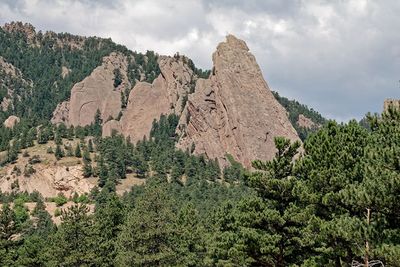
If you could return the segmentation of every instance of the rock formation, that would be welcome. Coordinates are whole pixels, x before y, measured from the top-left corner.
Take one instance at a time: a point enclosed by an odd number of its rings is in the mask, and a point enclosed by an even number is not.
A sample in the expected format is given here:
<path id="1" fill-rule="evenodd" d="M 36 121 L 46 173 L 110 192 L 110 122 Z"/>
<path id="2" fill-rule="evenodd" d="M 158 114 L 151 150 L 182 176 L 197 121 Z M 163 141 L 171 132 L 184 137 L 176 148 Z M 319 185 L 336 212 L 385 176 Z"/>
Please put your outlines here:
<path id="1" fill-rule="evenodd" d="M 29 44 L 32 44 L 36 42 L 36 32 L 34 26 L 33 27 L 30 23 L 14 22 L 10 22 L 12 23 L 7 23 L 2 27 L 4 31 L 11 33 L 21 33 L 26 36 L 26 39 Z"/>
<path id="2" fill-rule="evenodd" d="M 274 156 L 276 151 L 274 143 L 274 136 L 284 136 L 294 141 L 299 139 L 287 116 L 286 111 L 275 99 L 263 77 L 255 58 L 250 52 L 245 42 L 229 34 L 225 42 L 219 44 L 216 51 L 213 55 L 213 72 L 209 79 L 199 79 L 196 85 L 195 93 L 189 95 L 188 101 L 181 117 L 177 132 L 180 136 L 178 148 L 186 149 L 195 144 L 194 154 L 203 154 L 212 159 L 217 158 L 222 167 L 227 164 L 226 154 L 232 155 L 234 159 L 249 167 L 253 159 L 271 160 Z"/>
<path id="3" fill-rule="evenodd" d="M 64 66 L 62 66 L 61 73 L 62 78 L 65 79 L 70 73 L 71 71 L 72 70 Z"/>
<path id="4" fill-rule="evenodd" d="M 389 109 L 389 107 L 392 107 L 396 109 L 400 109 L 400 99 L 385 99 L 384 102 L 384 112 L 387 112 Z"/>
<path id="5" fill-rule="evenodd" d="M 13 128 L 16 124 L 20 122 L 20 118 L 16 116 L 12 115 L 8 117 L 4 122 L 4 126 L 8 128 Z"/>
<path id="6" fill-rule="evenodd" d="M 4 58 L 0 56 L 0 88 L 7 88 L 7 93 L 0 101 L 0 108 L 4 111 L 8 110 L 9 105 L 12 105 L 12 100 L 14 96 L 14 92 L 13 83 L 9 80 L 17 80 L 19 84 L 20 84 L 27 88 L 31 88 L 32 84 L 24 79 L 20 70 L 11 64 L 7 62 Z M 16 95 L 17 99 L 20 99 L 20 96 Z"/>
<path id="7" fill-rule="evenodd" d="M 105 123 L 104 124 L 102 128 L 102 133 L 103 137 L 110 136 L 112 135 L 113 131 L 117 131 L 115 132 L 120 133 L 122 132 L 121 126 L 119 121 L 115 120 L 110 120 Z"/>
<path id="8" fill-rule="evenodd" d="M 317 128 L 321 126 L 313 122 L 310 118 L 306 117 L 302 114 L 299 114 L 297 122 L 297 125 L 304 128 L 309 129 Z"/>
<path id="9" fill-rule="evenodd" d="M 67 168 L 63 166 L 49 166 L 38 164 L 34 166 L 36 172 L 28 178 L 23 175 L 16 176 L 12 174 L 13 169 L 9 168 L 7 173 L 8 179 L 5 177 L 0 177 L 0 190 L 3 192 L 12 192 L 13 184 L 18 184 L 18 191 L 32 193 L 33 191 L 37 191 L 45 197 L 53 197 L 62 192 L 64 194 L 68 197 L 72 196 L 74 192 L 81 194 L 88 193 L 96 185 L 83 177 L 82 172 L 82 166 L 71 166 Z"/>
<path id="10" fill-rule="evenodd" d="M 150 84 L 146 82 L 138 82 L 135 87 L 131 90 L 127 106 L 119 122 L 112 120 L 104 124 L 103 129 L 103 136 L 110 135 L 113 129 L 119 132 L 126 136 L 130 136 L 132 142 L 136 142 L 144 137 L 149 135 L 154 119 L 158 120 L 162 114 L 168 114 L 175 113 L 179 116 L 183 109 L 185 98 L 194 88 L 194 84 L 196 79 L 191 68 L 188 66 L 186 57 L 178 56 L 173 57 L 161 56 L 159 59 L 159 63 L 161 74 Z"/>
<path id="11" fill-rule="evenodd" d="M 83 126 L 90 125 L 94 120 L 95 115 L 98 109 L 104 122 L 110 118 L 117 118 L 121 108 L 121 91 L 131 86 L 127 77 L 127 67 L 128 65 L 127 58 L 121 54 L 113 52 L 108 56 L 103 58 L 103 62 L 101 66 L 97 67 L 91 74 L 82 81 L 74 85 L 71 91 L 71 96 L 70 101 L 59 104 L 53 114 L 52 122 L 55 123 L 63 122 L 68 125 L 79 126 Z M 122 82 L 116 89 L 114 86 L 115 70 L 119 70 L 122 78 Z M 68 116 L 66 115 L 68 109 Z"/>
<path id="12" fill-rule="evenodd" d="M 178 56 L 171 57 L 159 56 L 158 61 L 161 73 L 152 84 L 138 81 L 130 93 L 126 109 L 121 109 L 120 89 L 130 86 L 127 76 L 127 58 L 115 52 L 103 59 L 103 64 L 94 70 L 90 75 L 73 87 L 70 101 L 59 104 L 51 122 L 84 126 L 92 123 L 97 109 L 101 112 L 103 122 L 103 136 L 107 136 L 116 131 L 136 142 L 149 135 L 154 119 L 158 120 L 161 115 L 174 113 L 181 116 L 177 132 L 179 136 L 178 148 L 187 149 L 195 145 L 194 153 L 203 154 L 212 159 L 217 158 L 222 165 L 228 164 L 226 155 L 231 154 L 233 158 L 248 167 L 254 159 L 271 160 L 275 154 L 274 137 L 284 136 L 292 140 L 299 140 L 296 132 L 288 119 L 285 109 L 276 101 L 263 77 L 254 57 L 244 42 L 230 35 L 225 42 L 218 45 L 217 50 L 213 55 L 214 66 L 212 75 L 207 79 L 198 79 L 186 57 Z M 117 88 L 113 87 L 115 69 L 120 69 L 124 82 Z"/>
<path id="13" fill-rule="evenodd" d="M 11 64 L 7 62 L 6 62 L 4 58 L 0 56 L 0 69 L 5 73 L 12 76 L 13 77 L 17 76 L 21 76 L 21 72 Z"/>
<path id="14" fill-rule="evenodd" d="M 52 123 L 55 124 L 63 123 L 67 125 L 69 125 L 69 109 L 70 103 L 69 101 L 65 101 L 63 102 L 58 104 L 54 112 L 53 111 L 53 116 L 51 120 Z"/>

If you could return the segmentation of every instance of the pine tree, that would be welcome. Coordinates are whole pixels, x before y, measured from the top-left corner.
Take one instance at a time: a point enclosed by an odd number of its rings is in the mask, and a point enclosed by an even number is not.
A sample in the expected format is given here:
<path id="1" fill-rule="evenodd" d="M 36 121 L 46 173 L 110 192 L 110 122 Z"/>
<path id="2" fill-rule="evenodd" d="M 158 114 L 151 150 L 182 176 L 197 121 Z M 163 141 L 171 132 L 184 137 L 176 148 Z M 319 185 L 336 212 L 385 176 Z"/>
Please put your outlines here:
<path id="1" fill-rule="evenodd" d="M 80 146 L 81 145 L 77 144 L 75 149 L 75 153 L 74 153 L 76 158 L 77 156 L 78 158 L 82 157 L 81 152 Z"/>
<path id="2" fill-rule="evenodd" d="M 89 139 L 88 144 L 88 150 L 91 154 L 92 152 L 93 154 L 94 150 L 92 139 Z"/>
<path id="3" fill-rule="evenodd" d="M 92 265 L 95 259 L 94 248 L 95 244 L 93 244 L 94 237 L 93 230 L 93 219 L 88 215 L 89 209 L 85 204 L 76 204 L 62 213 L 62 223 L 53 238 L 47 256 L 47 263 L 53 266 L 58 266 L 62 265 L 69 266 L 85 266 Z"/>
<path id="4" fill-rule="evenodd" d="M 211 250 L 217 259 L 216 264 L 264 266 L 287 266 L 301 263 L 307 256 L 304 252 L 308 250 L 311 242 L 306 226 L 311 215 L 309 210 L 304 208 L 299 205 L 297 196 L 292 193 L 297 183 L 294 173 L 293 159 L 301 145 L 298 141 L 292 144 L 288 139 L 277 137 L 274 141 L 278 151 L 275 158 L 268 162 L 257 161 L 253 162 L 253 167 L 258 170 L 247 177 L 247 183 L 257 191 L 257 196 L 245 198 L 235 206 L 229 203 L 222 207 L 217 217 L 217 230 L 214 236 L 214 243 Z"/>
<path id="5" fill-rule="evenodd" d="M 14 144 L 10 146 L 8 146 L 7 155 L 7 162 L 11 163 L 15 162 L 18 158 L 18 151 L 14 145 Z"/>
<path id="6" fill-rule="evenodd" d="M 102 156 L 100 156 L 100 158 L 98 162 L 98 169 L 99 183 L 99 187 L 103 187 L 105 184 L 107 180 L 108 176 L 108 170 L 105 164 L 104 160 Z"/>
<path id="7" fill-rule="evenodd" d="M 83 176 L 87 178 L 91 176 L 92 176 L 93 172 L 93 169 L 91 165 L 90 161 L 89 161 L 84 158 L 83 161 L 84 164 L 83 169 Z"/>
<path id="8" fill-rule="evenodd" d="M 85 146 L 83 149 L 83 156 L 82 156 L 84 161 L 91 162 L 91 159 L 89 151 L 87 147 Z"/>
<path id="9" fill-rule="evenodd" d="M 60 160 L 63 156 L 64 158 L 64 153 L 62 149 L 59 144 L 57 144 L 54 154 L 57 160 Z"/>
<path id="10" fill-rule="evenodd" d="M 113 266 L 115 258 L 117 253 L 116 244 L 118 235 L 120 231 L 120 226 L 122 225 L 124 217 L 124 207 L 119 198 L 115 193 L 109 193 L 106 197 L 106 199 L 96 207 L 94 229 L 96 238 L 95 239 L 95 253 L 96 257 L 95 264 L 97 266 Z"/>
<path id="11" fill-rule="evenodd" d="M 18 233 L 15 214 L 8 203 L 4 203 L 2 208 L 0 216 L 0 262 L 5 266 L 13 266 L 15 258 L 13 251 L 14 246 L 16 245 L 16 241 L 12 238 Z"/>
<path id="12" fill-rule="evenodd" d="M 296 174 L 300 181 L 295 190 L 306 207 L 311 208 L 315 218 L 310 224 L 314 230 L 312 234 L 315 238 L 312 255 L 308 259 L 315 265 L 340 265 L 344 263 L 349 263 L 361 256 L 362 252 L 356 244 L 363 243 L 362 238 L 364 223 L 364 211 L 361 212 L 347 204 L 348 198 L 343 195 L 354 186 L 351 184 L 358 184 L 364 180 L 364 158 L 368 137 L 368 131 L 360 126 L 356 121 L 351 121 L 346 125 L 339 125 L 334 122 L 330 122 L 322 129 L 308 138 L 304 144 L 304 157 L 296 165 Z"/>
<path id="13" fill-rule="evenodd" d="M 62 145 L 62 140 L 61 135 L 57 133 L 55 136 L 55 140 L 54 138 L 56 144 L 58 145 Z"/>
<path id="14" fill-rule="evenodd" d="M 179 261 L 178 250 L 177 244 L 174 242 L 178 230 L 176 226 L 176 217 L 174 214 L 173 206 L 167 194 L 160 184 L 155 184 L 147 188 L 145 194 L 138 200 L 134 209 L 128 214 L 126 223 L 122 226 L 121 233 L 119 234 L 117 246 L 118 250 L 118 254 L 116 258 L 116 266 L 165 266 L 178 265 Z"/>
<path id="15" fill-rule="evenodd" d="M 147 163 L 141 155 L 137 153 L 134 153 L 132 163 L 133 167 L 135 170 L 137 176 L 142 178 L 146 176 L 146 172 L 147 173 L 149 168 Z"/>

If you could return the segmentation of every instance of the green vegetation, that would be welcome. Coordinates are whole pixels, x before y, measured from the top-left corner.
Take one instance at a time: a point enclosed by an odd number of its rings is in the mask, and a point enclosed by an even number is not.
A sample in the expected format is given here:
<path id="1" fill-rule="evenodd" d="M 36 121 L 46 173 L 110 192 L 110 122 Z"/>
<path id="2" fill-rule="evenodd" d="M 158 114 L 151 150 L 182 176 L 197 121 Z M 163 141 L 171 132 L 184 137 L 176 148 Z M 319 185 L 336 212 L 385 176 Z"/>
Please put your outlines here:
<path id="1" fill-rule="evenodd" d="M 308 136 L 310 134 L 316 131 L 318 127 L 324 125 L 327 121 L 324 117 L 312 108 L 308 108 L 307 106 L 302 104 L 295 100 L 289 100 L 288 98 L 281 96 L 276 92 L 272 91 L 273 94 L 277 100 L 287 111 L 289 115 L 289 119 L 296 130 L 301 140 L 305 140 Z M 310 119 L 317 127 L 313 127 L 310 129 L 299 126 L 297 122 L 300 114 L 304 115 L 305 117 Z"/>
<path id="2" fill-rule="evenodd" d="M 21 117 L 21 122 L 11 129 L 0 126 L 1 165 L 14 164 L 20 156 L 28 160 L 23 169 L 14 165 L 12 175 L 24 175 L 27 180 L 34 174 L 36 165 L 47 160 L 36 155 L 30 157 L 26 149 L 37 144 L 47 144 L 50 140 L 53 147 L 45 145 L 58 161 L 67 156 L 81 158 L 84 177 L 98 177 L 98 186 L 89 194 L 74 194 L 69 200 L 62 194 L 47 200 L 55 202 L 57 208 L 53 215 L 61 218 L 62 224 L 55 226 L 46 210 L 43 197 L 38 193 L 19 192 L 19 179 L 11 184 L 12 193 L 0 193 L 0 266 L 351 266 L 352 262 L 363 263 L 367 260 L 380 260 L 387 266 L 399 266 L 400 250 L 400 112 L 390 109 L 386 114 L 369 116 L 360 123 L 354 121 L 344 124 L 328 121 L 312 109 L 274 93 L 277 100 L 288 110 L 290 120 L 304 142 L 299 155 L 300 143 L 293 143 L 282 137 L 275 138 L 276 156 L 272 161 L 253 161 L 253 171 L 246 170 L 230 155 L 226 155 L 229 166 L 219 166 L 217 160 L 193 155 L 193 149 L 183 151 L 175 149 L 177 138 L 175 131 L 179 118 L 175 115 L 162 115 L 158 121 L 154 121 L 149 137 L 133 144 L 130 139 L 117 134 L 102 139 L 100 110 L 96 112 L 93 124 L 85 127 L 54 126 L 48 122 L 56 104 L 69 98 L 71 86 L 85 77 L 113 50 L 128 56 L 128 78 L 132 85 L 141 78 L 151 83 L 160 73 L 156 53 L 149 51 L 144 54 L 132 52 L 108 39 L 88 38 L 83 41 L 80 49 L 57 45 L 57 39 L 79 41 L 79 37 L 66 34 L 37 35 L 37 45 L 31 46 L 22 33 L 9 34 L 0 29 L 0 55 L 22 71 L 22 77 L 12 77 L 0 71 L 0 99 L 7 94 L 6 88 L 13 90 L 14 94 L 9 110 L 0 112 L 0 122 L 12 113 Z M 116 194 L 117 185 L 129 176 L 146 180 L 145 184 L 133 187 L 121 196 Z M 322 127 L 310 129 L 300 128 L 297 122 L 300 113 Z M 201 78 L 207 78 L 211 72 L 197 69 L 191 60 L 183 57 L 196 75 Z M 122 84 L 122 74 L 115 70 L 114 87 Z M 122 107 L 125 107 L 130 88 L 122 90 Z M 63 65 L 72 71 L 64 78 L 60 77 Z M 29 212 L 26 202 L 36 202 L 36 207 Z M 70 200 L 75 203 L 67 209 L 60 208 Z M 63 140 L 81 140 L 63 145 Z"/>
<path id="3" fill-rule="evenodd" d="M 11 103 L 6 111 L 0 110 L 0 121 L 3 122 L 9 115 L 15 115 L 21 118 L 21 123 L 13 130 L 5 128 L 1 123 L 0 128 L 0 151 L 7 150 L 10 139 L 23 135 L 27 138 L 36 130 L 35 126 L 47 125 L 57 104 L 65 100 L 69 99 L 72 86 L 86 77 L 102 62 L 102 58 L 113 52 L 119 52 L 129 58 L 128 77 L 132 85 L 143 75 L 145 81 L 151 82 L 159 75 L 160 71 L 157 61 L 158 55 L 151 51 L 142 54 L 128 50 L 126 47 L 116 44 L 109 39 L 105 39 L 94 37 L 85 38 L 68 34 L 43 34 L 39 32 L 36 36 L 36 45 L 32 45 L 23 33 L 19 32 L 9 33 L 0 28 L 0 55 L 8 62 L 12 64 L 21 71 L 21 76 L 13 77 L 0 70 L 0 100 L 7 95 L 7 89 L 12 90 Z M 45 131 L 39 130 L 38 143 L 45 143 L 53 138 Z M 115 73 L 114 86 L 120 85 L 122 81 L 122 74 L 117 69 Z M 62 77 L 62 66 L 70 70 L 68 76 Z M 82 44 L 74 48 L 68 44 L 74 42 Z M 127 88 L 125 98 L 126 100 L 131 88 Z"/>
<path id="4" fill-rule="evenodd" d="M 86 144 L 81 145 L 86 162 L 95 161 L 101 189 L 95 188 L 90 195 L 75 195 L 72 199 L 76 204 L 64 212 L 56 211 L 63 221 L 57 228 L 53 226 L 38 194 L 0 194 L 0 200 L 4 203 L 0 216 L 0 259 L 3 266 L 25 265 L 32 266 L 287 266 L 350 266 L 353 261 L 363 263 L 365 259 L 382 261 L 387 266 L 399 266 L 400 207 L 399 158 L 400 111 L 390 110 L 381 116 L 369 116 L 369 131 L 354 121 L 344 124 L 329 122 L 304 141 L 302 156 L 297 155 L 301 145 L 279 137 L 275 139 L 277 151 L 275 158 L 270 162 L 253 161 L 254 172 L 247 172 L 227 154 L 232 165 L 221 170 L 215 161 L 174 149 L 177 116 L 162 116 L 158 122 L 154 122 L 150 138 L 134 144 L 120 136 L 93 139 L 92 148 L 96 154 L 95 158 L 88 157 Z M 145 185 L 135 186 L 121 197 L 115 194 L 115 185 L 133 171 L 147 180 Z M 30 216 L 24 205 L 25 201 L 37 201 L 37 208 Z M 66 198 L 61 195 L 54 199 L 58 206 L 66 202 Z M 86 203 L 95 203 L 94 212 L 90 212 Z M 35 216 L 39 222 L 33 223 L 31 216 Z M 14 202 L 13 207 L 6 203 Z"/>

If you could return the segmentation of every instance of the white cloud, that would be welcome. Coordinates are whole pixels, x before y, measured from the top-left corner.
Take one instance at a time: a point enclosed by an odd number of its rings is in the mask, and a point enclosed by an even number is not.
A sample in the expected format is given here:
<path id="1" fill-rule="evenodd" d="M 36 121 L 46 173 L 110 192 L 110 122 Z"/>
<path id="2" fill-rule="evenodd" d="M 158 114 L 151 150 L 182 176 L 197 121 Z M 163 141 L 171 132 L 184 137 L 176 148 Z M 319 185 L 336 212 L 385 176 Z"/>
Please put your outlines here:
<path id="1" fill-rule="evenodd" d="M 191 57 L 198 66 L 205 68 L 211 67 L 211 55 L 217 45 L 228 32 L 246 40 L 250 48 L 255 55 L 271 87 L 282 94 L 308 104 L 331 118 L 344 119 L 355 117 L 359 118 L 368 111 L 376 112 L 381 110 L 382 102 L 385 97 L 399 97 L 400 37 L 398 33 L 400 2 L 393 0 L 384 1 L 374 0 L 325 1 L 315 0 L 201 0 L 150 1 L 140 0 L 132 1 L 56 0 L 0 0 L 0 24 L 13 20 L 19 20 L 31 23 L 41 30 L 51 30 L 76 34 L 109 37 L 133 50 L 154 50 L 162 54 L 173 54 L 178 51 Z"/>

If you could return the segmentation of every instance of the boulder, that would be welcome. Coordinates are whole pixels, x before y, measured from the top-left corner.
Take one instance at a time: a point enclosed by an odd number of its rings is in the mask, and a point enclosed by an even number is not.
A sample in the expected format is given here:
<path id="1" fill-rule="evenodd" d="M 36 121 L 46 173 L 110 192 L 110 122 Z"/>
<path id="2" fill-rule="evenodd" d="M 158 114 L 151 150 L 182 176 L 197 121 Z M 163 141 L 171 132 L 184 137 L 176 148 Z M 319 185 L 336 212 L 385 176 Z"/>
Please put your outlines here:
<path id="1" fill-rule="evenodd" d="M 16 116 L 12 115 L 8 117 L 4 122 L 4 126 L 8 128 L 13 128 L 16 124 L 20 122 L 20 118 Z"/>

